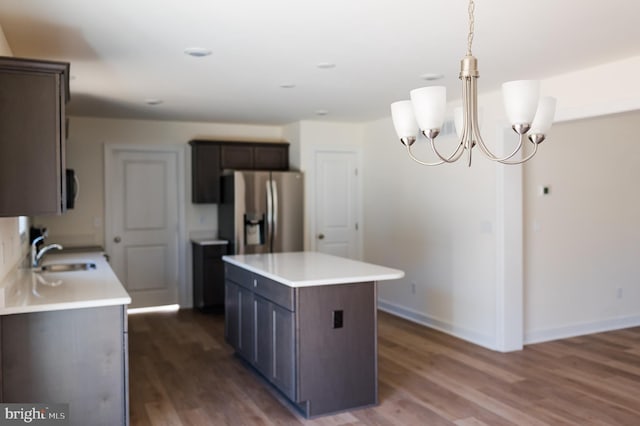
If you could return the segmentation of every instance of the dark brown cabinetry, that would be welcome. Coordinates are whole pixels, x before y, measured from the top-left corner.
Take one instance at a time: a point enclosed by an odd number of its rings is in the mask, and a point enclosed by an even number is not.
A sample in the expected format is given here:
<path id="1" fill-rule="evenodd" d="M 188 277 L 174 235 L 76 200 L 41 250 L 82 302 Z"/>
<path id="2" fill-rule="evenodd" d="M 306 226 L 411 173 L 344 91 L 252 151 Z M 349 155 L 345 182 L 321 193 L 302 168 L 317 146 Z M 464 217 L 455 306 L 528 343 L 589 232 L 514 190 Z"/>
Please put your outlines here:
<path id="1" fill-rule="evenodd" d="M 204 244 L 192 242 L 193 256 L 193 301 L 194 307 L 204 311 L 209 311 L 223 308 L 225 295 L 224 282 L 224 264 L 221 257 L 227 253 L 228 244 Z"/>
<path id="2" fill-rule="evenodd" d="M 254 161 L 254 150 L 252 146 L 244 144 L 222 144 L 220 147 L 220 168 L 225 169 L 248 170 L 253 169 Z"/>
<path id="3" fill-rule="evenodd" d="M 295 401 L 294 375 L 295 371 L 294 348 L 294 289 L 264 277 L 230 265 L 225 265 L 226 274 L 225 335 L 227 342 L 235 348 L 239 355 L 256 367 L 273 385 L 291 399 Z"/>
<path id="4" fill-rule="evenodd" d="M 225 281 L 225 340 L 234 347 L 240 355 L 251 362 L 255 362 L 254 346 L 255 347 L 253 327 L 254 327 L 254 294 L 248 289 L 233 282 Z"/>
<path id="5" fill-rule="evenodd" d="M 66 210 L 65 146 L 66 133 L 65 105 L 69 98 L 69 64 L 65 63 L 6 57 L 0 57 L 0 216 L 38 215 L 59 214 Z"/>
<path id="6" fill-rule="evenodd" d="M 225 306 L 225 338 L 239 356 L 250 364 L 297 407 L 307 417 L 336 412 L 377 403 L 376 300 L 375 283 L 365 282 L 334 285 L 291 287 L 227 262 L 225 268 L 226 301 Z"/>
<path id="7" fill-rule="evenodd" d="M 72 425 L 129 425 L 128 394 L 128 339 L 126 306 L 108 306 L 6 315 L 0 317 L 0 346 L 2 362 L 0 376 L 0 403 L 51 402 L 69 404 L 69 417 Z"/>
<path id="8" fill-rule="evenodd" d="M 216 144 L 201 143 L 197 143 L 191 142 L 192 150 L 192 203 L 217 203 L 220 198 L 220 183 L 219 185 L 221 171 L 220 166 L 220 146 Z"/>
<path id="9" fill-rule="evenodd" d="M 289 170 L 288 143 L 266 143 L 232 142 L 194 140 L 189 142 L 192 150 L 192 203 L 218 203 L 220 199 L 220 177 L 224 169 L 243 170 Z"/>
<path id="10" fill-rule="evenodd" d="M 221 169 L 247 170 L 288 170 L 288 144 L 279 143 L 275 144 L 258 143 L 254 144 L 246 143 L 231 143 L 220 145 L 221 155 Z"/>
<path id="11" fill-rule="evenodd" d="M 267 324 L 267 330 L 272 338 L 270 342 L 270 347 L 273 357 L 270 368 L 267 369 L 267 374 L 270 381 L 291 400 L 296 398 L 294 382 L 295 367 L 294 326 L 294 312 L 288 310 L 274 303 L 269 303 L 269 311 L 271 319 Z"/>

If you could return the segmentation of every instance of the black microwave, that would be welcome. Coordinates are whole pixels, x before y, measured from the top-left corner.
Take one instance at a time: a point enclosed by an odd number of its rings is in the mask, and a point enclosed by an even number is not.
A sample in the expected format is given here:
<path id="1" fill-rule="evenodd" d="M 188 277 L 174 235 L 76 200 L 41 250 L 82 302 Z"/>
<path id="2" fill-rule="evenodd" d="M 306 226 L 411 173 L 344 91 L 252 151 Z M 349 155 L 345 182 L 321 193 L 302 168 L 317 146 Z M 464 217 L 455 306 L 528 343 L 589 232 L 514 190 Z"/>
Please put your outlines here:
<path id="1" fill-rule="evenodd" d="M 79 181 L 77 175 L 73 169 L 66 169 L 66 209 L 73 209 L 77 200 L 79 193 Z"/>

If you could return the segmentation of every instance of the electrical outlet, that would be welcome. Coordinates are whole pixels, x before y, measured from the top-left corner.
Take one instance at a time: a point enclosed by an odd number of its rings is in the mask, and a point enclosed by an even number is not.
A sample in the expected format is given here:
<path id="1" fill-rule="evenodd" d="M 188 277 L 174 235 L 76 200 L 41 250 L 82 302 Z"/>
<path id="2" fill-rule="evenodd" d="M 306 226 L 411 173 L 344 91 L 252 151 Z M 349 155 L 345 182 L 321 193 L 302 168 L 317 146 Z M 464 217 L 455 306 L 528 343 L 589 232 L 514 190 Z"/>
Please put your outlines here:
<path id="1" fill-rule="evenodd" d="M 335 329 L 344 327 L 343 326 L 343 311 L 341 310 L 337 310 L 333 311 L 333 328 Z"/>

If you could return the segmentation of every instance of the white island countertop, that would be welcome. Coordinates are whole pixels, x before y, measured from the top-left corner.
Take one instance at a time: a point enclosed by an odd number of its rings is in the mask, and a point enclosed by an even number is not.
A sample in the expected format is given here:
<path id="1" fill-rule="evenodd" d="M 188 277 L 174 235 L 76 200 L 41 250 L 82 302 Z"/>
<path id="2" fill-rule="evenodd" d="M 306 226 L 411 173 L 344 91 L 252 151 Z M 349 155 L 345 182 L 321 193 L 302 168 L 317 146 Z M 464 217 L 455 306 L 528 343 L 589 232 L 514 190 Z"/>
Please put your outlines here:
<path id="1" fill-rule="evenodd" d="M 403 271 L 373 264 L 330 255 L 317 252 L 288 252 L 286 253 L 259 254 L 223 256 L 223 260 L 229 263 L 266 277 L 291 287 L 300 287 L 341 284 L 399 279 L 405 275 Z"/>
<path id="2" fill-rule="evenodd" d="M 42 265 L 61 263 L 76 263 L 91 262 L 96 264 L 96 269 L 61 272 L 48 272 L 42 273 L 34 272 L 28 268 L 17 268 L 4 280 L 0 283 L 0 315 L 49 311 L 117 305 L 131 304 L 131 299 L 104 257 L 102 252 L 76 252 L 72 253 L 49 254 L 43 260 Z"/>

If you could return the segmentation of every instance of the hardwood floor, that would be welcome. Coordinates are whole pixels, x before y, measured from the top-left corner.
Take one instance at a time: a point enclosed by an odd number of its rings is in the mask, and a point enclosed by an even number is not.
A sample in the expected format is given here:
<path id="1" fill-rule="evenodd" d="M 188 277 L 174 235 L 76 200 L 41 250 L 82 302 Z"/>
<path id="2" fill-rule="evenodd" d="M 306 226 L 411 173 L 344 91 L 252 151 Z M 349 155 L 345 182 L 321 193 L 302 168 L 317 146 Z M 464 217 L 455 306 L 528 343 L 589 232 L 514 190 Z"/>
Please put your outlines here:
<path id="1" fill-rule="evenodd" d="M 640 327 L 528 346 L 523 351 L 505 354 L 494 352 L 384 313 L 379 314 L 379 406 L 310 420 L 304 419 L 286 409 L 266 384 L 240 361 L 224 341 L 222 316 L 184 310 L 177 313 L 136 314 L 129 316 L 130 369 L 130 408 L 132 425 L 464 425 L 640 425 Z"/>

